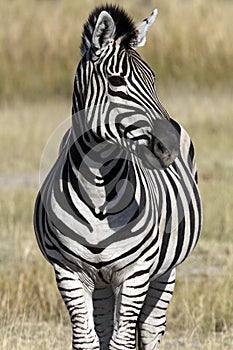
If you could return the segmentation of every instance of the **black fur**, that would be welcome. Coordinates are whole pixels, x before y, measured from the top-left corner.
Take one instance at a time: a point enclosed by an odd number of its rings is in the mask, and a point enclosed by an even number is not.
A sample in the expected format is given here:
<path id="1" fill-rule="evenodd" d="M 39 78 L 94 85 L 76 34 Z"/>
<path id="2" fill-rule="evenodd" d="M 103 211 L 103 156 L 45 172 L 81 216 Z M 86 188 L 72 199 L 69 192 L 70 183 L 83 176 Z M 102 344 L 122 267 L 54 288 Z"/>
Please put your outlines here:
<path id="1" fill-rule="evenodd" d="M 97 7 L 90 15 L 84 27 L 82 35 L 81 51 L 82 55 L 90 49 L 90 44 L 92 41 L 92 37 L 95 26 L 99 15 L 102 11 L 106 11 L 110 14 L 114 21 L 116 26 L 116 30 L 114 39 L 116 40 L 121 37 L 124 36 L 124 37 L 121 43 L 124 47 L 128 48 L 135 38 L 137 34 L 134 22 L 132 20 L 126 13 L 123 9 L 116 5 L 104 5 L 106 6 Z"/>

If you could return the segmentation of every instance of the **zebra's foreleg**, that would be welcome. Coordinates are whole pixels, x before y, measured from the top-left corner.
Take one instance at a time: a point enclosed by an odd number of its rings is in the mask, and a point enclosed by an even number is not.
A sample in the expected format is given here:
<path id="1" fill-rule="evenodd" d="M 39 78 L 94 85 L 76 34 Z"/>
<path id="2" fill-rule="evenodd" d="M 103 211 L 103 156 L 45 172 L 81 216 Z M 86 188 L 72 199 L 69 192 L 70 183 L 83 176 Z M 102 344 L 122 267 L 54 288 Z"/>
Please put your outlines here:
<path id="1" fill-rule="evenodd" d="M 113 331 L 113 326 L 114 304 L 114 296 L 113 291 L 111 285 L 105 285 L 94 290 L 93 298 L 94 310 L 94 314 L 95 328 L 99 338 L 100 342 L 100 350 L 109 350 L 109 344 Z"/>
<path id="2" fill-rule="evenodd" d="M 94 327 L 93 310 L 92 296 L 94 285 L 88 284 L 88 286 L 81 281 L 78 273 L 73 271 L 69 269 L 66 269 L 58 265 L 54 264 L 54 266 L 58 288 L 67 308 L 69 312 L 72 325 L 73 335 L 73 350 L 82 350 L 86 349 L 91 350 L 99 350 L 99 341 Z"/>
<path id="3" fill-rule="evenodd" d="M 114 324 L 114 329 L 112 338 L 111 338 L 109 350 L 124 350 L 129 349 L 136 350 L 136 327 L 138 318 L 146 296 L 149 286 L 149 278 L 148 274 L 135 273 L 114 290 L 115 296 Z"/>
<path id="4" fill-rule="evenodd" d="M 139 341 L 141 350 L 157 350 L 162 337 L 165 331 L 166 325 L 166 314 L 167 308 L 172 297 L 175 285 L 175 268 L 164 275 L 151 282 L 145 302 L 140 315 L 139 322 Z"/>

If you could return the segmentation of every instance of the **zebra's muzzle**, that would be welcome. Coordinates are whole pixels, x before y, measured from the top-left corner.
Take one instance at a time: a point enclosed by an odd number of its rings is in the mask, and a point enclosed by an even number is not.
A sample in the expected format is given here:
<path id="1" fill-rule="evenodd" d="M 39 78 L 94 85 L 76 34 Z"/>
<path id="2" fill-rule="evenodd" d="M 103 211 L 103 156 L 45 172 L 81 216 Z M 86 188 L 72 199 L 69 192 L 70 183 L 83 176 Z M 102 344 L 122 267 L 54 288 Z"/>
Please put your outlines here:
<path id="1" fill-rule="evenodd" d="M 150 169 L 164 169 L 170 166 L 179 154 L 180 145 L 179 144 L 179 135 L 177 131 L 173 126 L 171 122 L 167 120 L 158 120 L 155 121 L 153 130 L 148 145 L 142 145 L 138 144 L 136 148 L 136 152 L 138 156 L 141 160 L 144 166 Z"/>

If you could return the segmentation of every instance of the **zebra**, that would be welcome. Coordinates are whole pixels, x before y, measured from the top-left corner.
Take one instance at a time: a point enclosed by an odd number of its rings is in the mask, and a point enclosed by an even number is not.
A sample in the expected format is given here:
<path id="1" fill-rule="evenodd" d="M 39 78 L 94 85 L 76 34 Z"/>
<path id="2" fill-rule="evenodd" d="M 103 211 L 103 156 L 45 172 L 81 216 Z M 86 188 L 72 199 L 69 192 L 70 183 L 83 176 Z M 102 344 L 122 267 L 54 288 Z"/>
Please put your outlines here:
<path id="1" fill-rule="evenodd" d="M 57 285 L 69 313 L 72 326 L 72 345 L 74 350 L 120 350 L 140 348 L 146 350 L 157 350 L 166 327 L 166 311 L 172 296 L 175 284 L 176 266 L 183 262 L 194 248 L 199 238 L 202 224 L 202 206 L 197 183 L 197 171 L 193 144 L 188 134 L 180 124 L 171 118 L 157 97 L 154 73 L 137 52 L 138 47 L 144 46 L 147 32 L 157 16 L 157 9 L 143 21 L 136 25 L 126 12 L 118 6 L 108 5 L 95 8 L 88 18 L 82 33 L 81 56 L 75 75 L 72 102 L 72 122 L 61 143 L 58 157 L 40 189 L 36 200 L 34 214 L 34 226 L 38 244 L 44 256 L 52 265 L 55 272 Z"/>

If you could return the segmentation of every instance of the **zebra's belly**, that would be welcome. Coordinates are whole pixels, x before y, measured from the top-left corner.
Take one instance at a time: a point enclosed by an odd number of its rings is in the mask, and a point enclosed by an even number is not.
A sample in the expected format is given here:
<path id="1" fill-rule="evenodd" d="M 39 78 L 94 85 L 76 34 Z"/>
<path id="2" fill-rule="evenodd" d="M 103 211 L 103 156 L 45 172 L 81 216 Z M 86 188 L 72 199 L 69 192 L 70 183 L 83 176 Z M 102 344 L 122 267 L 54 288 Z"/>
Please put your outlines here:
<path id="1" fill-rule="evenodd" d="M 101 275 L 104 281 L 117 285 L 121 283 L 129 276 L 135 272 L 142 271 L 147 271 L 152 280 L 167 271 L 183 261 L 195 246 L 199 232 L 198 223 L 200 220 L 198 216 L 194 218 L 197 224 L 193 226 L 193 232 L 190 231 L 190 224 L 187 214 L 186 221 L 186 226 L 173 220 L 170 233 L 167 230 L 166 214 L 160 220 L 155 226 L 152 220 L 148 222 L 148 227 L 141 230 L 142 222 L 138 223 L 130 230 L 125 227 L 115 231 L 110 228 L 107 221 L 103 227 L 103 222 L 98 221 L 92 231 L 86 231 L 86 236 L 79 231 L 62 231 L 56 230 L 56 240 L 52 240 L 54 244 L 52 257 L 48 251 L 51 260 L 56 259 L 73 269 L 86 271 L 93 280 L 99 280 L 99 275 Z"/>

